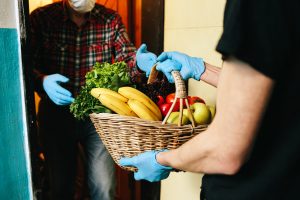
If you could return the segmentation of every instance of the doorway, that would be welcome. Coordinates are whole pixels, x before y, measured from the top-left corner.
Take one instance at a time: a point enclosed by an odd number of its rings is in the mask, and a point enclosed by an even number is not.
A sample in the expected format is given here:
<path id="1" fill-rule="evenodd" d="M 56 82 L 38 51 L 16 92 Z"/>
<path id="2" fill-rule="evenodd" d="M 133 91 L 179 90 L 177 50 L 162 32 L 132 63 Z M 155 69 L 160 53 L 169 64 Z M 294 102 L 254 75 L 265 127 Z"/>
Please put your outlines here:
<path id="1" fill-rule="evenodd" d="M 158 0 L 154 2 L 150 0 L 97 0 L 98 3 L 117 11 L 121 16 L 130 38 L 137 48 L 142 43 L 146 43 L 148 46 L 148 50 L 158 54 L 163 51 L 164 0 Z M 36 125 L 36 105 L 38 104 L 39 98 L 36 94 L 34 97 L 33 87 L 30 73 L 32 69 L 30 67 L 30 56 L 27 47 L 27 43 L 30 42 L 30 36 L 28 33 L 29 26 L 28 19 L 29 13 L 33 10 L 33 6 L 40 6 L 61 0 L 21 0 L 24 6 L 22 10 L 25 24 L 21 24 L 26 27 L 27 37 L 22 42 L 22 56 L 24 65 L 26 90 L 27 100 L 26 104 L 29 121 L 29 137 L 31 152 L 32 174 L 32 179 L 34 187 L 34 193 L 38 200 L 43 198 L 41 198 L 43 179 L 43 156 L 40 152 Z M 117 172 L 117 193 L 116 200 L 158 200 L 160 195 L 160 183 L 151 183 L 144 181 L 134 181 L 132 173 L 122 170 L 116 166 Z M 83 199 L 85 194 L 81 193 L 79 198 Z M 84 190 L 84 187 L 79 186 L 79 190 Z"/>

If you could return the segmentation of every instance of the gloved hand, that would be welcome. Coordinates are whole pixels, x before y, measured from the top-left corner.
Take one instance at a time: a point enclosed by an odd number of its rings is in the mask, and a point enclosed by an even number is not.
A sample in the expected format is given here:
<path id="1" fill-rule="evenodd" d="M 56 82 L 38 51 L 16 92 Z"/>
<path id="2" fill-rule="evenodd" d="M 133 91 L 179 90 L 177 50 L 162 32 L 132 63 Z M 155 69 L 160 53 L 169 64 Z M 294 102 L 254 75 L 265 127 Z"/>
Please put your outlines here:
<path id="1" fill-rule="evenodd" d="M 141 70 L 145 72 L 147 77 L 148 77 L 151 71 L 152 67 L 156 62 L 157 56 L 155 54 L 148 51 L 147 52 L 147 48 L 146 44 L 142 44 L 137 51 L 136 55 L 137 65 Z"/>
<path id="2" fill-rule="evenodd" d="M 182 65 L 178 62 L 175 60 L 167 59 L 162 62 L 159 62 L 156 67 L 156 70 L 161 71 L 164 73 L 170 83 L 174 83 L 174 81 L 173 77 L 171 73 L 173 71 L 180 71 L 182 67 Z"/>
<path id="3" fill-rule="evenodd" d="M 175 60 L 175 61 L 179 62 L 182 66 L 180 72 L 181 75 L 184 80 L 186 80 L 190 78 L 193 78 L 197 80 L 200 80 L 201 75 L 203 74 L 205 70 L 205 66 L 202 58 L 192 57 L 189 56 L 185 54 L 178 52 L 163 52 L 157 59 L 157 61 L 161 62 L 167 59 Z"/>
<path id="4" fill-rule="evenodd" d="M 154 182 L 162 180 L 167 178 L 169 175 L 172 169 L 171 167 L 164 166 L 159 164 L 156 160 L 156 155 L 161 151 L 147 151 L 131 158 L 121 158 L 119 162 L 121 166 L 133 166 L 138 168 L 138 171 L 134 173 L 134 178 L 137 180 L 145 179 L 151 182 Z"/>
<path id="5" fill-rule="evenodd" d="M 67 90 L 60 86 L 59 83 L 64 83 L 69 81 L 70 80 L 66 77 L 60 74 L 54 74 L 44 77 L 43 83 L 43 87 L 45 91 L 49 97 L 55 104 L 60 105 L 67 105 L 71 104 L 74 100 L 70 91 Z"/>

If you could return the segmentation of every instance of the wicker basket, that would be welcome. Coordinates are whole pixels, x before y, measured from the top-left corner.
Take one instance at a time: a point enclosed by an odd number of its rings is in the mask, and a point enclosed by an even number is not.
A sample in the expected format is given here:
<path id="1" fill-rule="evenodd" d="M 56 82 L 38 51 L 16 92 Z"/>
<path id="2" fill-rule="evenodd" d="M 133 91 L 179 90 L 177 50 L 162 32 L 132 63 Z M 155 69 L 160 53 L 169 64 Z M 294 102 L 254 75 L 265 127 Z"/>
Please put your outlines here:
<path id="1" fill-rule="evenodd" d="M 182 112 L 183 108 L 183 99 L 188 106 L 187 97 L 185 86 L 179 72 L 172 72 L 175 81 L 176 89 L 176 98 L 180 98 L 180 113 L 179 124 L 165 124 L 167 119 L 175 105 L 176 99 L 173 104 L 163 122 L 159 121 L 149 121 L 135 117 L 125 116 L 117 114 L 102 113 L 96 114 L 90 114 L 91 119 L 99 136 L 114 160 L 120 167 L 130 171 L 136 171 L 136 168 L 132 167 L 121 167 L 118 162 L 121 157 L 132 157 L 143 152 L 150 150 L 175 149 L 193 137 L 206 129 L 208 125 L 203 125 L 195 127 L 193 119 L 192 124 L 186 125 L 181 125 Z"/>

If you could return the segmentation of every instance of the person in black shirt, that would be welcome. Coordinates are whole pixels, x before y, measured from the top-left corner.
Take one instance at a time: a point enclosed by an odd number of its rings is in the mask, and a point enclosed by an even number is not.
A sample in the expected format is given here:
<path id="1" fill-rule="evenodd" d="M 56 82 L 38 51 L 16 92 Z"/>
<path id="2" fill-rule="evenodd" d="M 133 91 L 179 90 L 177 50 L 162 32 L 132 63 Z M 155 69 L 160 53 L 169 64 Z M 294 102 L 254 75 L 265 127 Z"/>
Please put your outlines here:
<path id="1" fill-rule="evenodd" d="M 161 70 L 169 77 L 172 68 L 179 70 L 183 75 L 190 74 L 185 78 L 196 78 L 193 73 L 201 68 L 205 69 L 200 75 L 200 79 L 217 86 L 217 113 L 209 128 L 186 143 L 176 150 L 158 152 L 154 151 L 146 152 L 132 158 L 124 158 L 119 161 L 124 165 L 130 165 L 138 167 L 138 172 L 134 173 L 137 179 L 144 179 L 155 181 L 167 178 L 172 168 L 195 172 L 204 173 L 201 194 L 202 199 L 215 200 L 286 200 L 300 199 L 299 187 L 300 189 L 300 168 L 300 97 L 298 93 L 300 89 L 300 85 L 298 77 L 300 72 L 300 23 L 299 17 L 300 1 L 292 0 L 275 0 L 271 1 L 261 0 L 227 0 L 224 19 L 224 30 L 216 50 L 223 55 L 224 63 L 220 73 L 208 64 L 187 55 L 177 52 L 168 52 L 158 58 L 160 62 L 157 68 Z M 185 73 L 189 69 L 189 73 Z"/>

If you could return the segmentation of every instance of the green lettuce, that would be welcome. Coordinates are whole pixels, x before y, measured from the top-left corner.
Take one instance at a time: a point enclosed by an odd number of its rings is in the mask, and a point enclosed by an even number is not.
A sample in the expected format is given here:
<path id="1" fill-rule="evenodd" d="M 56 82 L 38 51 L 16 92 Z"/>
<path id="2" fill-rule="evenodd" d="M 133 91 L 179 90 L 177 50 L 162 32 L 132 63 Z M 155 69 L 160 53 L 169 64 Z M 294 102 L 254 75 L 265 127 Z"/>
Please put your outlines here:
<path id="1" fill-rule="evenodd" d="M 80 92 L 73 103 L 70 106 L 70 111 L 76 119 L 81 120 L 85 119 L 92 113 L 103 113 L 101 112 L 111 113 L 112 111 L 102 105 L 99 100 L 93 97 L 90 93 L 91 89 L 99 87 L 102 88 L 107 88 L 112 90 L 117 91 L 119 87 L 125 86 L 127 85 L 131 85 L 130 78 L 128 71 L 127 64 L 124 62 L 117 62 L 112 64 L 108 63 L 97 63 L 92 67 L 94 68 L 85 75 L 86 80 L 85 85 L 81 88 Z"/>

